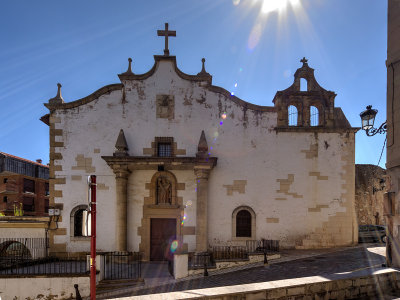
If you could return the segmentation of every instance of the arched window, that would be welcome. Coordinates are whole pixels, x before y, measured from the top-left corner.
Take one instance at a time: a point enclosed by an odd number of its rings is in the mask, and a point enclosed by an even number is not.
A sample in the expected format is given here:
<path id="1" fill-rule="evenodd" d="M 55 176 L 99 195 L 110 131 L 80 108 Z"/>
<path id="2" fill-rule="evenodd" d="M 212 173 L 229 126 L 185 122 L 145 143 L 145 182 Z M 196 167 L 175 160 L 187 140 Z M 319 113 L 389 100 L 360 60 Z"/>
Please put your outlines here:
<path id="1" fill-rule="evenodd" d="M 288 108 L 288 125 L 291 126 L 297 126 L 298 124 L 298 112 L 297 108 L 293 105 L 290 105 Z"/>
<path id="2" fill-rule="evenodd" d="M 319 124 L 319 113 L 318 108 L 314 106 L 310 106 L 310 125 L 313 126 L 318 126 Z"/>
<path id="3" fill-rule="evenodd" d="M 242 210 L 237 213 L 236 218 L 236 237 L 251 237 L 251 214 L 246 210 Z"/>
<path id="4" fill-rule="evenodd" d="M 254 212 L 250 207 L 246 206 L 240 206 L 235 209 L 232 214 L 232 239 L 235 240 L 250 240 L 248 239 L 255 240 L 256 238 L 256 232 L 255 228 L 256 226 L 256 219 L 255 221 L 256 216 Z"/>
<path id="5" fill-rule="evenodd" d="M 303 78 L 300 78 L 300 91 L 308 91 L 308 85 L 307 87 L 308 83 L 307 80 Z"/>
<path id="6" fill-rule="evenodd" d="M 87 205 L 80 205 L 76 207 L 71 211 L 70 220 L 70 235 L 74 237 L 83 237 L 90 236 L 91 234 L 91 230 L 90 215 L 87 210 Z"/>

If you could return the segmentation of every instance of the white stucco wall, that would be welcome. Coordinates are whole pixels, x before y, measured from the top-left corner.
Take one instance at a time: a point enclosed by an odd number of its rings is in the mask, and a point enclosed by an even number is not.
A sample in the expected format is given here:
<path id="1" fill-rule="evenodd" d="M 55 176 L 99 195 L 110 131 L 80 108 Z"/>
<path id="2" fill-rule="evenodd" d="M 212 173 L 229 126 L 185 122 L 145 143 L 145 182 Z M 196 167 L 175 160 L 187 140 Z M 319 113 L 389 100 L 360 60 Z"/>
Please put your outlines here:
<path id="1" fill-rule="evenodd" d="M 11 299 L 15 300 L 30 299 L 70 299 L 75 298 L 76 294 L 75 291 L 74 284 L 78 284 L 78 288 L 81 296 L 87 298 L 90 294 L 90 277 L 41 277 L 0 278 L 0 298 L 4 300 Z"/>
<path id="2" fill-rule="evenodd" d="M 66 228 L 67 235 L 55 235 L 55 243 L 67 243 L 67 251 L 89 251 L 88 241 L 73 241 L 70 236 L 70 213 L 75 206 L 87 203 L 87 191 L 86 176 L 92 173 L 97 175 L 97 182 L 104 186 L 98 190 L 98 228 L 97 241 L 99 250 L 114 250 L 116 209 L 115 198 L 115 176 L 101 156 L 112 156 L 120 129 L 124 130 L 130 156 L 143 156 L 143 148 L 150 148 L 155 137 L 173 137 L 178 149 L 186 149 L 186 156 L 195 156 L 201 132 L 204 129 L 209 148 L 210 156 L 218 157 L 217 166 L 212 170 L 209 180 L 209 244 L 228 244 L 232 242 L 232 211 L 239 206 L 250 206 L 256 213 L 256 238 L 279 239 L 284 247 L 303 246 L 303 240 L 318 240 L 320 231 L 332 230 L 325 222 L 337 227 L 337 237 L 331 244 L 349 244 L 353 242 L 352 227 L 354 192 L 354 134 L 318 132 L 275 132 L 277 112 L 248 109 L 233 101 L 230 96 L 204 88 L 205 82 L 200 83 L 183 79 L 177 75 L 172 62 L 161 60 L 152 76 L 142 80 L 124 82 L 126 94 L 124 100 L 121 90 L 112 91 L 89 103 L 74 108 L 55 110 L 51 116 L 56 121 L 55 128 L 62 130 L 62 136 L 56 136 L 56 142 L 63 142 L 63 147 L 55 147 L 55 152 L 61 153 L 62 158 L 54 160 L 54 164 L 62 166 L 62 171 L 55 171 L 56 178 L 65 178 L 65 184 L 55 184 L 54 189 L 62 192 L 62 197 L 55 197 L 55 203 L 64 203 L 60 228 Z M 144 188 L 156 171 L 141 170 L 132 172 L 129 178 L 128 189 L 128 250 L 137 251 L 140 240 L 137 229 L 141 224 L 144 197 L 149 197 L 149 191 Z M 172 171 L 180 182 L 185 183 L 185 189 L 177 192 L 187 206 L 184 211 L 186 215 L 184 226 L 196 226 L 196 181 L 193 171 Z M 156 97 L 161 94 L 174 96 L 175 107 L 173 120 L 156 118 Z M 233 191 L 232 195 L 228 195 L 226 186 L 233 185 L 235 180 L 246 180 L 244 193 Z M 77 155 L 83 155 L 86 160 L 86 167 L 95 167 L 91 172 L 75 169 Z M 284 180 L 292 177 L 288 192 L 296 194 L 297 198 L 279 191 L 281 187 L 279 180 Z M 195 251 L 195 234 L 182 237 L 191 251 Z M 317 144 L 317 154 L 310 158 L 305 157 L 311 146 Z M 342 225 L 330 218 L 337 216 L 346 220 Z M 318 171 L 318 176 L 309 173 Z M 226 112 L 226 119 L 221 118 Z"/>

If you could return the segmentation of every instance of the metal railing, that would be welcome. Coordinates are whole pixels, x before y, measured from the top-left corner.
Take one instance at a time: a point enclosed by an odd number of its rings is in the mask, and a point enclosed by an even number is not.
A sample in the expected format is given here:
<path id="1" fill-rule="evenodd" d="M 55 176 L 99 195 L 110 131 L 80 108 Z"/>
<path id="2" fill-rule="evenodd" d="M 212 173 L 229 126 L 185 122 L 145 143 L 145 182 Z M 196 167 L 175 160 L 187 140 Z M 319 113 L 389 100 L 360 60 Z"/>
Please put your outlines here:
<path id="1" fill-rule="evenodd" d="M 7 258 L 0 258 L 2 260 L 0 263 L 0 275 L 51 275 L 58 274 L 56 275 L 65 274 L 88 274 L 87 264 L 86 261 L 86 257 L 70 258 L 62 258 L 50 257 L 38 259 L 22 259 L 18 257 L 9 257 Z"/>
<path id="2" fill-rule="evenodd" d="M 212 253 L 207 252 L 204 252 L 200 253 L 189 253 L 188 259 L 188 263 L 189 269 L 201 269 L 205 267 L 206 266 L 207 268 L 216 266 L 215 265 L 215 261 L 214 261 Z"/>
<path id="3" fill-rule="evenodd" d="M 248 253 L 254 253 L 261 252 L 259 253 L 268 252 L 278 252 L 279 250 L 279 240 L 270 240 L 262 239 L 260 240 L 254 240 L 246 241 L 246 248 Z"/>
<path id="4" fill-rule="evenodd" d="M 141 262 L 142 256 L 140 252 L 111 252 L 103 254 L 104 264 L 104 273 L 105 279 L 136 279 L 141 278 Z"/>
<path id="5" fill-rule="evenodd" d="M 211 249 L 213 256 L 214 260 L 237 260 L 246 259 L 248 258 L 248 254 L 247 250 L 245 246 L 212 246 Z"/>
<path id="6" fill-rule="evenodd" d="M 0 264 L 2 260 L 27 260 L 44 258 L 48 256 L 48 248 L 49 242 L 48 238 L 0 238 Z"/>

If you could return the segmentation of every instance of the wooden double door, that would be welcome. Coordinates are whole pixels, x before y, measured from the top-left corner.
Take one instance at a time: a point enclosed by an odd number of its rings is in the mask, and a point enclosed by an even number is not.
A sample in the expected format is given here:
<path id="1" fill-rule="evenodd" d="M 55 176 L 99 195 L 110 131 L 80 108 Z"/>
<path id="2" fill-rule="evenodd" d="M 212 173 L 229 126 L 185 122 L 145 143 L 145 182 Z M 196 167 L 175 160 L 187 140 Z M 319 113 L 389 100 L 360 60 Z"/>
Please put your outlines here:
<path id="1" fill-rule="evenodd" d="M 170 249 L 172 241 L 176 240 L 176 219 L 164 218 L 151 218 L 150 233 L 150 261 L 163 261 L 168 259 L 172 257 L 171 249 Z"/>

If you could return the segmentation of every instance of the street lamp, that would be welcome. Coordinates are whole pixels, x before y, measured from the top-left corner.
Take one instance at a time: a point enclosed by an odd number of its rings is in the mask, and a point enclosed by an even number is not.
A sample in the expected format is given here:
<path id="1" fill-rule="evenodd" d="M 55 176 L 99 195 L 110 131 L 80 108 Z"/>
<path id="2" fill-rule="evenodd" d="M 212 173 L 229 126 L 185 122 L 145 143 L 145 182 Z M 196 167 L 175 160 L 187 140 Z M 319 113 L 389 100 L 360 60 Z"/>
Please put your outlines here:
<path id="1" fill-rule="evenodd" d="M 379 128 L 375 128 L 373 127 L 374 125 L 375 117 L 378 112 L 378 110 L 374 109 L 373 110 L 371 105 L 370 105 L 368 106 L 367 106 L 365 111 L 361 112 L 360 114 L 362 125 L 362 129 L 366 131 L 367 136 L 373 136 L 378 133 L 382 134 L 387 132 L 387 128 L 386 121 L 385 122 L 381 124 Z"/>

